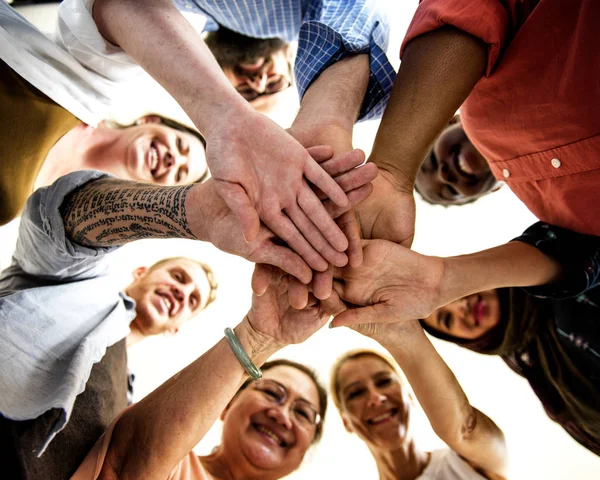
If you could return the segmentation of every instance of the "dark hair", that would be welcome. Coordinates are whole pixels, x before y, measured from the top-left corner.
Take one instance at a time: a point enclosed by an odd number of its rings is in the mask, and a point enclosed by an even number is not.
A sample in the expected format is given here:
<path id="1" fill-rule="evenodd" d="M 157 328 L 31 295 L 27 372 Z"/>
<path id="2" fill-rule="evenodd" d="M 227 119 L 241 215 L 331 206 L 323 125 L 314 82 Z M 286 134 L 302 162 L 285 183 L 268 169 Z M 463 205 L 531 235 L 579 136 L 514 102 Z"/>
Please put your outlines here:
<path id="1" fill-rule="evenodd" d="M 316 443 L 321 438 L 323 429 L 323 425 L 327 408 L 327 394 L 326 390 L 317 377 L 315 372 L 310 368 L 302 364 L 286 359 L 278 359 L 266 362 L 261 367 L 262 372 L 280 366 L 285 366 L 297 369 L 308 376 L 314 383 L 317 389 L 319 401 L 319 413 L 321 421 L 316 425 L 315 436 L 312 443 Z M 247 388 L 253 381 L 252 379 L 247 379 L 238 390 L 235 395 L 237 396 L 240 392 Z"/>

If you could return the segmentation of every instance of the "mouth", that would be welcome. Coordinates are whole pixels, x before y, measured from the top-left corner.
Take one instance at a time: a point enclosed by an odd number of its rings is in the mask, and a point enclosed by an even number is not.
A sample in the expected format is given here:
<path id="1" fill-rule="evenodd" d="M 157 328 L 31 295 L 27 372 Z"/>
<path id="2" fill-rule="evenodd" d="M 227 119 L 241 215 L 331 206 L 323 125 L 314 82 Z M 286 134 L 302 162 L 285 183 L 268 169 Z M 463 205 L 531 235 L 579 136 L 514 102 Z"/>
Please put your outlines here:
<path id="1" fill-rule="evenodd" d="M 459 145 L 453 148 L 453 161 L 455 170 L 463 177 L 470 182 L 477 182 L 477 174 L 465 156 Z"/>
<path id="2" fill-rule="evenodd" d="M 367 422 L 370 425 L 378 425 L 386 423 L 396 417 L 400 409 L 394 408 L 387 412 L 372 418 L 368 419 Z"/>
<path id="3" fill-rule="evenodd" d="M 156 175 L 158 170 L 160 157 L 158 149 L 153 141 L 150 145 L 150 148 L 148 152 L 147 161 L 148 167 L 153 177 L 157 176 Z"/>
<path id="4" fill-rule="evenodd" d="M 259 424 L 253 424 L 253 428 L 264 438 L 276 445 L 283 448 L 287 447 L 287 442 L 280 436 L 275 432 L 266 426 Z"/>
<path id="5" fill-rule="evenodd" d="M 487 312 L 487 306 L 486 304 L 479 295 L 472 308 L 473 313 L 473 317 L 475 321 L 476 326 L 479 326 L 484 318 Z"/>
<path id="6" fill-rule="evenodd" d="M 158 293 L 157 291 L 157 295 L 159 296 L 162 303 L 169 317 L 172 317 L 174 312 L 175 304 L 176 306 L 174 299 L 170 297 L 170 295 L 163 293 Z"/>

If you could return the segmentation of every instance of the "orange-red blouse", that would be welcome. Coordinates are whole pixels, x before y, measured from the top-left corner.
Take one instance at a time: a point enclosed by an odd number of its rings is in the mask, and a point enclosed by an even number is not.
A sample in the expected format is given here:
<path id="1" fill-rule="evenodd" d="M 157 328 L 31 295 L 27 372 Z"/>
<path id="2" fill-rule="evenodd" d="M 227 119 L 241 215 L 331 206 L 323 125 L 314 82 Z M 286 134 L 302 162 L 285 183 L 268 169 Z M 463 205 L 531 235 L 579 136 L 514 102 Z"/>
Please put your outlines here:
<path id="1" fill-rule="evenodd" d="M 401 57 L 407 43 L 416 37 L 448 24 L 483 40 L 488 46 L 488 60 L 485 76 L 481 78 L 461 108 L 462 121 L 468 137 L 489 162 L 494 175 L 505 182 L 540 220 L 582 233 L 600 235 L 600 0 L 422 0 L 412 21 L 402 46 Z"/>

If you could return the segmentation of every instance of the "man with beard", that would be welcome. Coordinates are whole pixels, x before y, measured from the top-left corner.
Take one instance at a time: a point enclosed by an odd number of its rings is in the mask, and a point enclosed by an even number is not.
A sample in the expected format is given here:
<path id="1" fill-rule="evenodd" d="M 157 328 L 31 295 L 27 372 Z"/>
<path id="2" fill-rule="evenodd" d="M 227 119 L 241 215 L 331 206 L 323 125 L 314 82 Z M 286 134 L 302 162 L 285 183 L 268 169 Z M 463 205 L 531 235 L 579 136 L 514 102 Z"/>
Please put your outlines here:
<path id="1" fill-rule="evenodd" d="M 205 42 L 212 52 L 227 78 L 241 96 L 245 99 L 257 110 L 264 113 L 271 111 L 279 102 L 281 95 L 276 95 L 292 86 L 293 80 L 293 61 L 295 52 L 293 46 L 278 38 L 259 39 L 250 37 L 240 34 L 225 27 L 219 29 L 206 35 Z"/>

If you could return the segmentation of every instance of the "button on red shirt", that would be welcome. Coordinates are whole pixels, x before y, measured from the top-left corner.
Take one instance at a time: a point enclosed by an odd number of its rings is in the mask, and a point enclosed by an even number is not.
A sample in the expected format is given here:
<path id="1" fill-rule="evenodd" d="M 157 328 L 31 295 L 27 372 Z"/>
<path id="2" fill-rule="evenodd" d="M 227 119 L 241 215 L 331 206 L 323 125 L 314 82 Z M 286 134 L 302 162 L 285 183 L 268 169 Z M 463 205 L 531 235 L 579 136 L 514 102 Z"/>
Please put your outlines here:
<path id="1" fill-rule="evenodd" d="M 496 178 L 503 180 L 537 217 L 546 222 L 583 233 L 600 235 L 600 2 L 596 0 L 468 0 L 423 0 L 418 7 L 403 44 L 401 53 L 410 39 L 449 24 L 488 43 L 488 63 L 485 76 L 477 84 L 461 108 L 463 126 L 471 141 L 487 159 Z"/>

